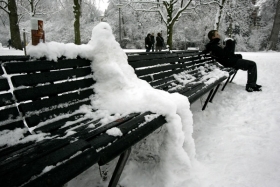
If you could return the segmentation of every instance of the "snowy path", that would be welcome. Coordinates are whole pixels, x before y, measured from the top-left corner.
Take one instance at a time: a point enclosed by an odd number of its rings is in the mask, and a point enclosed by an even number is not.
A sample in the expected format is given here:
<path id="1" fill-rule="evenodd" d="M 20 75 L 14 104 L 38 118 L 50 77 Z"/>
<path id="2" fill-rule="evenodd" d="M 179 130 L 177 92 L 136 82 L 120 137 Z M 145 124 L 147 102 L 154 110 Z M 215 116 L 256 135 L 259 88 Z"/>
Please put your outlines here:
<path id="1" fill-rule="evenodd" d="M 258 66 L 258 83 L 263 85 L 263 92 L 246 93 L 244 86 L 246 82 L 246 72 L 239 71 L 232 84 L 228 85 L 224 92 L 219 92 L 213 103 L 208 106 L 207 110 L 201 112 L 199 102 L 192 106 L 192 110 L 194 115 L 194 132 L 193 136 L 195 140 L 197 153 L 197 159 L 217 176 L 217 181 L 212 185 L 217 186 L 233 187 L 237 186 L 264 187 L 275 187 L 280 185 L 280 159 L 280 124 L 280 99 L 279 101 L 280 86 L 277 82 L 278 77 L 279 79 L 280 65 L 279 61 L 280 57 L 280 53 L 243 53 L 244 58 L 250 59 L 256 61 Z"/>

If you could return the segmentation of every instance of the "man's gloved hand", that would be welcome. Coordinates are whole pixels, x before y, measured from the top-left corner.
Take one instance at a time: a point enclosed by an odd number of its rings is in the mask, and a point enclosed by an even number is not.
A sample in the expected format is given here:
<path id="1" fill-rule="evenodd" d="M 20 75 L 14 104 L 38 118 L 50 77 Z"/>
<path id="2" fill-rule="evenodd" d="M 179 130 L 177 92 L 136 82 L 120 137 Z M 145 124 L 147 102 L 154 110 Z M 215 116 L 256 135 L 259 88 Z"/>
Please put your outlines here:
<path id="1" fill-rule="evenodd" d="M 227 46 L 230 46 L 237 43 L 236 42 L 233 38 L 226 38 L 225 40 L 224 38 L 223 44 Z"/>

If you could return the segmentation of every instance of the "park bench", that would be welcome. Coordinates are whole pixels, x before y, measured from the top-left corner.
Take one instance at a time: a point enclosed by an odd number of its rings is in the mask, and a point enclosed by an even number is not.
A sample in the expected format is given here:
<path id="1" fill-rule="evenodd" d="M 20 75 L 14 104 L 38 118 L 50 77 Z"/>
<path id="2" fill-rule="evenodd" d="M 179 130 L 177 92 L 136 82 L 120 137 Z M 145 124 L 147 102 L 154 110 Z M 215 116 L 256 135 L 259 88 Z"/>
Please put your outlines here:
<path id="1" fill-rule="evenodd" d="M 128 61 L 130 65 L 134 68 L 136 74 L 139 78 L 147 81 L 152 86 L 155 88 L 167 91 L 171 93 L 177 92 L 188 97 L 190 104 L 194 103 L 197 100 L 203 96 L 204 94 L 209 93 L 207 98 L 202 108 L 203 111 L 209 102 L 212 102 L 214 97 L 220 86 L 223 81 L 225 81 L 224 85 L 222 90 L 224 90 L 228 82 L 232 82 L 233 79 L 237 72 L 234 68 L 225 68 L 215 61 L 215 59 L 208 55 L 199 56 L 199 51 L 194 50 L 192 51 L 181 51 L 150 53 L 139 52 L 128 53 Z M 211 65 L 214 65 L 220 69 L 229 73 L 229 76 L 223 76 L 216 80 L 210 84 L 206 84 L 207 80 L 201 80 L 203 76 L 200 71 L 200 67 L 204 67 L 206 72 L 212 72 Z M 186 81 L 189 83 L 183 85 L 176 79 L 174 75 L 182 73 L 183 72 L 187 72 L 188 75 L 191 75 L 190 80 Z"/>
<path id="2" fill-rule="evenodd" d="M 148 122 L 145 121 L 145 116 L 150 115 L 150 112 L 139 114 L 133 113 L 107 124 L 102 126 L 98 119 L 93 119 L 87 116 L 79 108 L 84 105 L 91 105 L 90 96 L 94 94 L 93 86 L 95 82 L 92 77 L 92 73 L 89 60 L 81 59 L 60 59 L 56 62 L 44 60 L 31 60 L 25 57 L 2 57 L 1 56 L 0 82 L 0 128 L 1 138 L 6 137 L 10 139 L 6 144 L 2 142 L 0 146 L 0 184 L 5 187 L 14 186 L 61 186 L 96 163 L 102 166 L 120 155 L 119 161 L 110 182 L 109 186 L 116 186 L 120 175 L 130 152 L 130 147 L 147 136 L 165 123 L 165 118 L 160 116 Z M 113 127 L 118 127 L 124 135 L 120 137 L 110 136 L 104 132 Z M 18 142 L 12 139 L 19 136 L 21 140 Z M 34 138 L 35 136 L 41 137 L 42 140 Z"/>
<path id="3" fill-rule="evenodd" d="M 2 138 L 6 136 L 10 139 L 5 143 L 0 144 L 0 184 L 5 187 L 14 186 L 61 186 L 92 166 L 98 163 L 101 167 L 119 156 L 119 159 L 109 184 L 109 186 L 116 186 L 129 155 L 132 146 L 166 123 L 164 116 L 159 116 L 149 122 L 145 122 L 145 116 L 153 114 L 148 111 L 141 114 L 133 113 L 102 126 L 99 119 L 93 119 L 87 116 L 79 107 L 92 105 L 90 98 L 94 93 L 93 86 L 95 82 L 92 78 L 92 71 L 89 60 L 79 58 L 75 59 L 60 58 L 57 62 L 49 61 L 45 59 L 36 60 L 23 56 L 0 56 L 1 65 L 0 74 L 0 133 Z M 175 53 L 163 52 L 161 53 L 134 53 L 128 54 L 128 62 L 135 70 L 138 77 L 148 82 L 155 88 L 165 90 L 171 93 L 178 92 L 188 97 L 191 104 L 209 91 L 209 98 L 212 100 L 219 84 L 229 78 L 225 76 L 208 85 L 201 80 L 198 68 L 213 61 L 212 57 L 206 56 L 202 59 L 197 57 L 197 52 L 179 52 Z M 180 87 L 173 75 L 187 70 L 195 78 L 192 82 Z M 124 134 L 120 137 L 110 136 L 105 131 L 117 126 Z M 20 137 L 17 142 L 14 137 Z"/>

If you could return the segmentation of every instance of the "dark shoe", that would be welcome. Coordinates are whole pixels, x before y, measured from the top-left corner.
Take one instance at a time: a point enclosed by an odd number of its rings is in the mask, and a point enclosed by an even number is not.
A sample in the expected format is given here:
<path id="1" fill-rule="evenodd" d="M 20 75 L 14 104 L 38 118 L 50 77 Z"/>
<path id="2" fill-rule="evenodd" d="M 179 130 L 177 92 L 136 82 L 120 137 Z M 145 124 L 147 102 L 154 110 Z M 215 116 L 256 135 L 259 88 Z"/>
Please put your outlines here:
<path id="1" fill-rule="evenodd" d="M 263 86 L 261 85 L 256 84 L 257 89 L 258 88 L 261 88 Z"/>
<path id="2" fill-rule="evenodd" d="M 257 91 L 262 91 L 262 89 L 260 87 L 256 86 L 254 87 L 246 86 L 246 91 L 250 92 Z"/>

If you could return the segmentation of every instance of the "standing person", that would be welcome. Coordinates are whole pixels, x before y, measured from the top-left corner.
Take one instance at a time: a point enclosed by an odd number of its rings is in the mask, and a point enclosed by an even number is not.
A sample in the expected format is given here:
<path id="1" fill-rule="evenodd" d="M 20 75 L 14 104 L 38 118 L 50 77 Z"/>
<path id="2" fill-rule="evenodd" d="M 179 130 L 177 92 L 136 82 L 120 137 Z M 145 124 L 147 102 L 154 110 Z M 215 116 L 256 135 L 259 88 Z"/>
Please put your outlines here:
<path id="1" fill-rule="evenodd" d="M 202 54 L 206 54 L 210 52 L 211 56 L 214 58 L 221 64 L 225 67 L 232 67 L 236 69 L 236 70 L 240 69 L 248 72 L 247 75 L 247 82 L 245 90 L 249 92 L 257 91 L 261 91 L 261 85 L 256 84 L 257 80 L 257 66 L 255 62 L 253 61 L 242 59 L 242 55 L 238 54 L 234 54 L 235 45 L 235 41 L 231 39 L 226 41 L 226 47 L 222 48 L 219 42 L 220 42 L 220 36 L 217 30 L 212 30 L 208 33 L 208 37 L 210 41 L 205 47 L 207 48 L 205 50 L 200 53 Z"/>
<path id="2" fill-rule="evenodd" d="M 154 47 L 155 41 L 154 32 L 153 34 L 152 32 L 151 37 L 152 46 L 151 47 L 153 53 L 154 51 Z"/>
<path id="3" fill-rule="evenodd" d="M 161 51 L 162 51 L 164 44 L 164 40 L 162 36 L 161 37 L 161 33 L 158 33 L 156 39 L 156 52 Z"/>
<path id="4" fill-rule="evenodd" d="M 145 39 L 145 44 L 146 52 L 150 52 L 152 45 L 151 36 L 150 32 Z"/>

